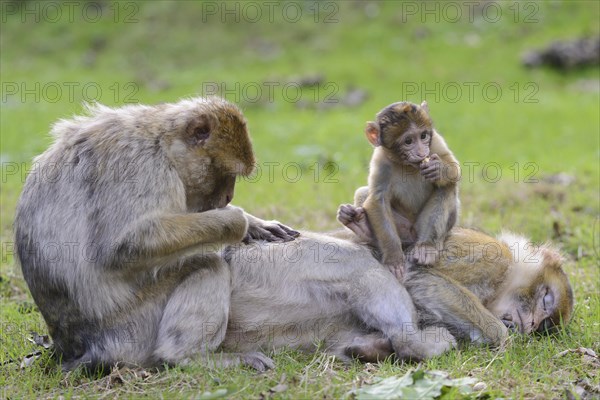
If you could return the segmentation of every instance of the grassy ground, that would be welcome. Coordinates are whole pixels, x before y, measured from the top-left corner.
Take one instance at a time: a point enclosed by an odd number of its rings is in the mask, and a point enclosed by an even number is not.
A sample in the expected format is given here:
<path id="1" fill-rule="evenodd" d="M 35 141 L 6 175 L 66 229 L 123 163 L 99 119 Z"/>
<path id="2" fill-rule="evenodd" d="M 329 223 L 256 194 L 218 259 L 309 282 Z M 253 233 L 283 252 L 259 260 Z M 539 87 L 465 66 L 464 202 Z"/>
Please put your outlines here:
<path id="1" fill-rule="evenodd" d="M 77 373 L 62 374 L 45 353 L 26 370 L 17 368 L 24 356 L 39 349 L 28 340 L 29 331 L 47 332 L 14 262 L 11 227 L 17 199 L 31 158 L 43 151 L 50 141 L 46 132 L 53 121 L 80 112 L 82 100 L 95 100 L 118 105 L 130 102 L 157 103 L 215 91 L 242 106 L 248 119 L 262 174 L 238 184 L 235 203 L 263 218 L 277 218 L 297 228 L 322 230 L 336 227 L 335 214 L 338 204 L 350 201 L 355 187 L 364 184 L 371 150 L 362 133 L 363 123 L 384 106 L 397 100 L 428 101 L 436 124 L 465 168 L 461 189 L 463 225 L 475 226 L 494 233 L 503 228 L 522 232 L 537 241 L 553 240 L 567 256 L 566 270 L 576 290 L 576 309 L 572 323 L 555 337 L 525 338 L 514 336 L 504 350 L 464 348 L 423 364 L 423 369 L 448 371 L 453 377 L 471 376 L 484 383 L 490 397 L 553 398 L 584 388 L 588 394 L 600 386 L 599 360 L 564 350 L 586 347 L 600 352 L 599 245 L 600 241 L 599 166 L 600 108 L 598 67 L 562 74 L 548 69 L 524 70 L 519 57 L 526 49 L 544 46 L 553 39 L 599 34 L 600 3 L 591 1 L 499 3 L 451 2 L 461 7 L 462 17 L 456 18 L 456 7 L 442 2 L 289 2 L 273 6 L 262 2 L 100 2 L 94 3 L 2 2 L 0 43 L 1 101 L 0 127 L 2 175 L 0 201 L 1 268 L 0 273 L 0 397 L 199 397 L 203 392 L 245 398 L 339 398 L 379 377 L 404 374 L 410 366 L 386 364 L 345 366 L 321 354 L 305 355 L 287 351 L 274 355 L 276 369 L 260 375 L 246 368 L 212 372 L 199 366 L 160 372 L 122 370 L 96 380 Z"/>

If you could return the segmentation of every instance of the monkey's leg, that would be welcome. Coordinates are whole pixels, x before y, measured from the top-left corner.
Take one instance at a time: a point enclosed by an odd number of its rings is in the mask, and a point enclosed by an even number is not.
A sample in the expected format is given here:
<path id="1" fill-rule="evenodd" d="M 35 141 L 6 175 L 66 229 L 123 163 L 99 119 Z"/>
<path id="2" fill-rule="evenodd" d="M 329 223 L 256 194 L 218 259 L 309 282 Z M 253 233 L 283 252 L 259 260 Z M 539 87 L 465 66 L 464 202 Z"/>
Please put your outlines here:
<path id="1" fill-rule="evenodd" d="M 363 208 L 347 204 L 339 206 L 337 220 L 352 231 L 361 241 L 371 245 L 376 245 L 370 224 L 367 216 Z M 416 237 L 412 222 L 397 211 L 393 211 L 395 225 L 401 240 L 404 247 L 414 244 Z"/>
<path id="2" fill-rule="evenodd" d="M 401 359 L 420 360 L 439 355 L 453 347 L 455 341 L 445 328 L 432 327 L 425 330 L 418 329 L 417 312 L 410 296 L 405 288 L 397 280 L 390 279 L 389 274 L 383 269 L 370 268 L 361 275 L 353 278 L 354 289 L 350 291 L 349 300 L 354 314 L 368 326 L 382 332 L 391 342 L 397 358 Z"/>
<path id="3" fill-rule="evenodd" d="M 196 359 L 215 367 L 224 367 L 236 365 L 242 363 L 247 364 L 260 371 L 275 367 L 271 359 L 258 352 L 240 354 L 236 353 L 213 353 L 223 341 L 226 331 L 228 318 L 231 288 L 229 267 L 218 255 L 212 254 L 203 257 L 201 261 L 197 259 L 193 262 L 202 262 L 206 266 L 192 273 L 177 286 L 169 298 L 164 310 L 157 336 L 154 357 L 158 362 L 165 362 L 171 364 L 184 364 Z"/>
<path id="4" fill-rule="evenodd" d="M 357 207 L 362 207 L 367 198 L 369 194 L 369 191 L 368 186 L 364 186 L 359 188 L 355 191 L 354 198 L 354 206 Z"/>
<path id="5" fill-rule="evenodd" d="M 455 280 L 429 268 L 412 270 L 408 275 L 405 284 L 420 314 L 424 316 L 427 323 L 442 325 L 448 328 L 453 335 L 463 339 L 467 338 L 473 342 L 487 344 L 494 346 L 500 345 L 506 337 L 508 332 L 506 326 L 486 309 L 475 295 L 462 286 Z"/>
<path id="6" fill-rule="evenodd" d="M 458 213 L 456 191 L 456 187 L 444 187 L 442 188 L 436 188 L 418 216 L 415 226 L 417 236 L 417 240 L 412 252 L 412 258 L 417 264 L 426 265 L 432 265 L 438 260 L 440 251 L 442 247 L 448 231 L 455 225 Z"/>
<path id="7" fill-rule="evenodd" d="M 374 363 L 382 361 L 394 354 L 393 347 L 391 341 L 380 333 L 373 333 L 360 336 L 355 336 L 351 342 L 345 347 L 345 355 L 354 359 L 358 359 L 361 361 Z"/>
<path id="8" fill-rule="evenodd" d="M 378 247 L 382 254 L 382 258 L 381 262 L 389 268 L 398 279 L 402 279 L 404 271 L 404 254 L 402 248 L 402 243 L 397 231 L 393 217 L 392 209 L 389 200 L 384 193 L 378 193 L 376 194 L 370 193 L 363 207 L 367 214 L 373 234 L 377 241 Z"/>

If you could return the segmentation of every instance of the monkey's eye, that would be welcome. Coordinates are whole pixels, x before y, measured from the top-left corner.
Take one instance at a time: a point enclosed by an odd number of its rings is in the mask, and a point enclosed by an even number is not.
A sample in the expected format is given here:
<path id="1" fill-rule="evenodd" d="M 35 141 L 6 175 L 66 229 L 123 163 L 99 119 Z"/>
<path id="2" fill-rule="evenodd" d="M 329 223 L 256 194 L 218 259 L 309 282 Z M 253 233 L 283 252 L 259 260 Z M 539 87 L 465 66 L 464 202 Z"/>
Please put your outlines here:
<path id="1" fill-rule="evenodd" d="M 551 307 L 553 304 L 554 299 L 552 293 L 547 289 L 546 288 L 546 293 L 543 298 L 543 307 L 546 312 L 547 310 L 547 308 Z"/>
<path id="2" fill-rule="evenodd" d="M 412 139 L 410 138 L 408 138 L 405 140 L 405 144 L 409 145 L 412 144 Z"/>
<path id="3" fill-rule="evenodd" d="M 428 133 L 427 132 L 423 132 L 422 134 L 421 132 L 421 139 L 424 140 L 428 137 Z"/>

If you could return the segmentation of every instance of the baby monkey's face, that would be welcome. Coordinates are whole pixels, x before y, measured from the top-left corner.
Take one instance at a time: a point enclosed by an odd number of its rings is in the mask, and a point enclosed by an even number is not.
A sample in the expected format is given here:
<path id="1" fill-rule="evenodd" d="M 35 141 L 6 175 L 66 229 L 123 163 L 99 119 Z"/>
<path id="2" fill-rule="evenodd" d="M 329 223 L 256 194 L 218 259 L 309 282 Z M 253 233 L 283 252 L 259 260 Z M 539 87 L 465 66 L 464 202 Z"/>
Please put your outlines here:
<path id="1" fill-rule="evenodd" d="M 395 103 L 383 109 L 377 116 L 377 123 L 381 132 L 381 145 L 390 150 L 406 164 L 417 167 L 423 162 L 427 163 L 430 152 L 431 141 L 433 130 L 432 122 L 425 108 L 415 104 L 404 102 L 399 103 Z"/>

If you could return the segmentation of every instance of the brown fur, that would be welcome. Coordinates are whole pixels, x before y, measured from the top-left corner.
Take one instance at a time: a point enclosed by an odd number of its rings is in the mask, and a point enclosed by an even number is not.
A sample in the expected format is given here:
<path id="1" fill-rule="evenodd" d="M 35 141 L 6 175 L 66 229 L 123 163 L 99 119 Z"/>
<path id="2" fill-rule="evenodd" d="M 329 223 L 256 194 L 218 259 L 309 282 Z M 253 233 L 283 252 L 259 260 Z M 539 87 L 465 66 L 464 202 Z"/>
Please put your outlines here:
<path id="1" fill-rule="evenodd" d="M 355 195 L 355 206 L 362 206 L 371 220 L 377 247 L 381 254 L 381 260 L 400 278 L 404 272 L 405 266 L 403 244 L 411 246 L 410 263 L 429 265 L 434 263 L 448 231 L 454 226 L 458 217 L 459 204 L 458 193 L 458 181 L 460 174 L 458 163 L 442 137 L 435 131 L 425 102 L 419 106 L 411 103 L 402 102 L 393 104 L 378 112 L 376 122 L 367 122 L 366 135 L 375 148 L 371 161 L 368 188 L 359 188 Z M 348 223 L 348 219 L 342 215 L 339 220 L 344 224 Z M 401 227 L 394 224 L 402 217 L 404 221 Z"/>
<path id="2" fill-rule="evenodd" d="M 358 359 L 375 362 L 391 355 L 402 360 L 421 360 L 441 354 L 455 345 L 455 340 L 495 346 L 501 345 L 508 335 L 507 326 L 529 333 L 568 323 L 573 309 L 572 294 L 569 282 L 559 265 L 547 262 L 557 254 L 548 246 L 541 247 L 541 258 L 530 258 L 531 254 L 519 255 L 507 250 L 513 246 L 514 235 L 504 234 L 497 239 L 473 230 L 454 228 L 446 240 L 438 262 L 433 266 L 413 268 L 407 275 L 404 285 L 395 280 L 390 272 L 375 260 L 368 248 L 342 232 L 325 235 L 306 232 L 292 244 L 263 243 L 250 246 L 233 246 L 227 249 L 226 258 L 231 266 L 233 284 L 230 321 L 222 349 L 229 351 L 255 351 L 291 347 L 309 351 L 323 349 L 342 360 Z M 555 302 L 544 309 L 540 303 L 539 287 L 553 290 Z M 360 234 L 371 234 L 367 218 L 357 224 L 364 225 Z M 499 250 L 493 257 L 490 252 L 493 247 Z M 524 296 L 528 291 L 537 294 Z"/>
<path id="3" fill-rule="evenodd" d="M 133 105 L 120 108 L 110 108 L 99 105 L 89 107 L 89 114 L 58 122 L 51 130 L 56 142 L 35 160 L 20 197 L 15 220 L 16 243 L 23 274 L 34 299 L 46 321 L 65 370 L 81 365 L 91 368 L 108 366 L 117 362 L 147 366 L 181 363 L 194 358 L 204 359 L 223 340 L 229 312 L 230 272 L 219 253 L 222 246 L 253 238 L 289 240 L 296 234 L 282 225 L 259 220 L 228 204 L 233 198 L 236 175 L 250 173 L 255 161 L 244 116 L 237 107 L 221 99 L 195 98 L 156 106 Z M 219 356 L 222 364 L 245 362 L 259 369 L 270 367 L 273 363 L 261 354 Z M 46 179 L 44 172 L 55 167 L 59 173 L 55 180 Z M 45 249 L 58 245 L 59 257 L 49 258 Z"/>

